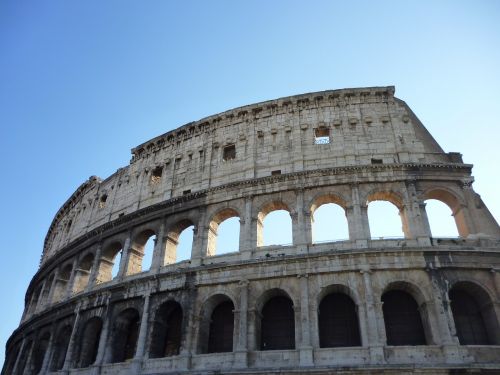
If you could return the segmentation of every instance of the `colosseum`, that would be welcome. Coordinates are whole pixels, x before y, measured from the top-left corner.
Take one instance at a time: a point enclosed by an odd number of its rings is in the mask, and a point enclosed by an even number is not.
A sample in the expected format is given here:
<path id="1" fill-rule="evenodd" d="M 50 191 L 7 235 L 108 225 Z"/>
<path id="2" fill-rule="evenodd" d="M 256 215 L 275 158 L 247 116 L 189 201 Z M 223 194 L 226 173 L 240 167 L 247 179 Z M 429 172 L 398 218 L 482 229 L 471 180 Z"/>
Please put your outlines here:
<path id="1" fill-rule="evenodd" d="M 394 97 L 394 86 L 325 91 L 282 98 L 229 110 L 185 125 L 133 148 L 130 164 L 103 180 L 94 176 L 80 186 L 57 212 L 46 235 L 40 266 L 27 289 L 23 319 L 6 344 L 6 359 L 2 374 L 305 374 L 425 374 L 500 373 L 500 228 L 473 187 L 472 165 L 463 163 L 461 153 L 445 153 L 404 101 Z M 349 239 L 327 242 L 315 241 L 313 234 L 315 209 L 332 202 L 343 210 Z M 399 238 L 376 238 L 371 235 L 367 209 L 372 201 L 388 201 L 398 208 L 404 235 Z M 459 236 L 452 238 L 432 237 L 425 201 L 439 200 L 451 208 Z M 287 210 L 291 222 L 292 244 L 268 246 L 263 241 L 265 217 L 275 210 Z M 230 218 L 239 218 L 239 250 L 232 252 L 217 251 L 218 226 Z M 194 226 L 191 256 L 179 260 L 178 245 L 181 232 Z M 143 266 L 146 242 L 154 240 L 151 265 Z"/>

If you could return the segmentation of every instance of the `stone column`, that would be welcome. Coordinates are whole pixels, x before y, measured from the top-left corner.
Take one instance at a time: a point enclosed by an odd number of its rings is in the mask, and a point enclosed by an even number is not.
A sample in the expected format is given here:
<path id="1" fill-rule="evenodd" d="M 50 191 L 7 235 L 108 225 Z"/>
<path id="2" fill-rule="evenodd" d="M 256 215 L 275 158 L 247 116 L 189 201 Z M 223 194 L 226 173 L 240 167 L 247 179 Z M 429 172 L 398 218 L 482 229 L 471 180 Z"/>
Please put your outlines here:
<path id="1" fill-rule="evenodd" d="M 296 199 L 297 225 L 293 228 L 294 238 L 294 244 L 297 248 L 299 252 L 308 252 L 308 245 L 312 244 L 312 239 L 311 218 L 309 210 L 305 207 L 304 198 L 304 189 L 300 189 L 296 191 Z"/>
<path id="2" fill-rule="evenodd" d="M 94 364 L 95 367 L 99 368 L 102 364 L 105 358 L 107 341 L 108 339 L 109 327 L 111 323 L 111 311 L 110 306 L 109 295 L 106 304 L 105 313 L 103 317 L 103 325 L 99 341 L 97 354 Z"/>
<path id="3" fill-rule="evenodd" d="M 123 277 L 127 275 L 129 259 L 130 248 L 131 244 L 131 235 L 130 230 L 125 241 L 122 251 L 117 279 L 119 280 L 123 279 Z"/>
<path id="4" fill-rule="evenodd" d="M 383 348 L 386 341 L 384 324 L 382 310 L 382 304 L 374 300 L 373 293 L 371 275 L 371 269 L 364 269 L 360 271 L 363 276 L 365 295 L 365 311 L 366 315 L 368 344 L 372 364 L 379 364 L 385 362 Z"/>
<path id="5" fill-rule="evenodd" d="M 430 236 L 431 238 L 430 228 L 425 211 L 425 203 L 418 200 L 415 181 L 407 181 L 405 190 L 406 196 L 405 198 L 406 202 L 404 212 L 407 225 L 408 225 L 409 237 L 417 240 L 420 246 L 430 246 Z M 421 211 L 424 207 L 424 212 Z"/>
<path id="6" fill-rule="evenodd" d="M 206 208 L 201 208 L 199 217 L 198 222 L 195 226 L 193 236 L 193 241 L 191 257 L 191 265 L 196 266 L 201 265 L 203 257 L 205 256 L 205 251 L 207 246 L 208 234 L 208 230 L 205 223 L 206 212 Z"/>
<path id="7" fill-rule="evenodd" d="M 148 328 L 149 314 L 150 295 L 148 291 L 144 297 L 144 302 L 143 309 L 138 337 L 136 350 L 131 366 L 130 370 L 130 374 L 139 374 L 141 371 L 142 364 L 144 357 L 146 341 Z"/>
<path id="8" fill-rule="evenodd" d="M 300 288 L 300 317 L 301 339 L 299 350 L 299 360 L 300 366 L 314 366 L 313 352 L 313 348 L 311 344 L 311 332 L 309 302 L 309 292 L 308 277 L 307 273 L 302 275 L 298 275 Z"/>
<path id="9" fill-rule="evenodd" d="M 75 312 L 75 319 L 69 341 L 68 347 L 65 358 L 64 363 L 62 370 L 63 374 L 67 374 L 69 373 L 69 369 L 71 365 L 76 338 L 80 316 L 80 305 L 77 305 Z"/>
<path id="10" fill-rule="evenodd" d="M 56 288 L 57 282 L 59 275 L 59 268 L 57 268 L 54 273 L 54 277 L 51 285 L 50 288 L 46 304 L 48 305 L 52 304 L 55 290 Z"/>
<path id="11" fill-rule="evenodd" d="M 73 291 L 77 270 L 76 268 L 78 264 L 78 257 L 75 257 L 74 261 L 73 259 L 72 269 L 69 281 L 68 282 L 67 289 L 63 298 L 66 299 L 70 298 L 73 294 Z"/>
<path id="12" fill-rule="evenodd" d="M 243 259 L 251 259 L 252 241 L 252 216 L 252 196 L 247 196 L 249 197 L 245 197 L 245 209 L 243 218 L 240 219 L 240 230 L 239 249 L 242 254 Z"/>
<path id="13" fill-rule="evenodd" d="M 32 359 L 33 355 L 34 348 L 35 346 L 35 342 L 33 341 L 29 349 L 29 352 L 26 358 L 26 360 L 23 371 L 23 375 L 32 375 L 33 371 L 32 367 L 33 367 Z"/>
<path id="14" fill-rule="evenodd" d="M 22 355 L 23 355 L 24 348 L 26 343 L 26 339 L 23 337 L 21 344 L 16 357 L 14 365 L 12 369 L 12 374 L 17 374 L 20 360 Z"/>
<path id="15" fill-rule="evenodd" d="M 350 240 L 355 242 L 358 247 L 367 247 L 368 241 L 371 237 L 370 233 L 368 216 L 367 213 L 367 207 L 365 203 L 360 203 L 358 184 L 352 184 L 351 187 L 352 201 L 352 205 L 346 208 L 346 214 L 348 222 Z"/>
<path id="16" fill-rule="evenodd" d="M 49 366 L 50 360 L 52 356 L 54 337 L 56 333 L 56 327 L 55 323 L 53 323 L 51 329 L 52 333 L 50 336 L 46 351 L 44 357 L 41 369 L 39 373 L 41 374 L 45 374 L 46 373 Z"/>
<path id="17" fill-rule="evenodd" d="M 248 365 L 248 298 L 248 292 L 249 280 L 241 280 L 239 283 L 240 296 L 240 300 L 238 314 L 239 312 L 239 320 L 238 339 L 236 347 L 235 356 L 235 363 L 237 368 L 246 368 Z"/>
<path id="18" fill-rule="evenodd" d="M 43 310 L 43 305 L 44 305 L 42 301 L 43 299 L 44 291 L 47 285 L 47 280 L 44 280 L 44 281 L 40 290 L 40 294 L 39 294 L 37 302 L 33 312 L 36 313 L 42 310 Z"/>
<path id="19" fill-rule="evenodd" d="M 164 265 L 165 251 L 165 221 L 166 220 L 162 219 L 158 233 L 157 233 L 154 247 L 152 264 L 151 265 L 151 272 L 155 274 L 159 272 L 160 268 Z"/>
<path id="20" fill-rule="evenodd" d="M 91 290 L 96 284 L 97 279 L 99 272 L 100 261 L 102 256 L 102 245 L 103 244 L 99 243 L 96 250 L 94 259 L 87 286 L 85 289 L 86 292 Z"/>

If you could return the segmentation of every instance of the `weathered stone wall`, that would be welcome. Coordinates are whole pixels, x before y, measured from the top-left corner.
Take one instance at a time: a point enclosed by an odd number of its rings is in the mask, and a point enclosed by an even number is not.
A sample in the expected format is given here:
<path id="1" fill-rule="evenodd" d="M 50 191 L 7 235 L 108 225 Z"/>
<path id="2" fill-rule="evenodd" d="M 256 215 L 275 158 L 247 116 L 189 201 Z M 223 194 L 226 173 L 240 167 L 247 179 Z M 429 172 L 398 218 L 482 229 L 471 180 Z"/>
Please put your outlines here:
<path id="1" fill-rule="evenodd" d="M 80 187 L 58 212 L 47 235 L 41 266 L 28 288 L 23 321 L 8 342 L 4 374 L 58 373 L 92 374 L 194 372 L 210 371 L 268 373 L 313 369 L 319 372 L 341 367 L 348 373 L 411 372 L 414 366 L 427 373 L 461 370 L 500 371 L 500 299 L 500 228 L 472 187 L 471 165 L 463 164 L 460 154 L 443 152 L 405 103 L 395 98 L 392 87 L 319 92 L 276 100 L 231 110 L 184 126 L 134 148 L 131 164 L 103 181 L 94 177 Z M 323 347 L 320 343 L 320 304 L 330 294 L 347 295 L 354 305 L 360 338 L 360 346 Z M 392 329 L 382 303 L 390 291 L 404 292 L 417 304 L 424 344 L 394 345 L 386 330 Z M 263 307 L 276 296 L 290 300 L 293 307 L 294 349 L 266 350 L 261 346 Z M 314 243 L 311 219 L 317 207 L 332 202 L 344 208 L 350 236 L 346 241 Z M 387 200 L 399 208 L 405 238 L 371 239 L 366 205 L 373 200 Z M 457 330 L 462 318 L 451 310 L 450 293 L 474 296 L 486 331 L 480 345 L 466 345 Z M 290 212 L 294 244 L 287 246 L 262 246 L 262 221 L 267 214 L 279 208 Z M 232 352 L 210 353 L 211 315 L 224 302 L 233 304 Z M 439 199 L 452 209 L 460 237 L 452 239 L 432 238 L 425 208 L 426 199 Z M 230 216 L 240 218 L 239 252 L 219 254 L 216 243 L 218 225 Z M 169 323 L 166 315 L 175 310 L 183 316 L 174 350 L 163 357 L 155 357 Z M 195 227 L 191 258 L 177 263 L 176 248 L 179 233 L 191 224 Z M 156 235 L 153 263 L 149 270 L 141 269 L 145 242 Z M 111 279 L 111 269 L 120 250 L 122 254 L 118 276 Z"/>

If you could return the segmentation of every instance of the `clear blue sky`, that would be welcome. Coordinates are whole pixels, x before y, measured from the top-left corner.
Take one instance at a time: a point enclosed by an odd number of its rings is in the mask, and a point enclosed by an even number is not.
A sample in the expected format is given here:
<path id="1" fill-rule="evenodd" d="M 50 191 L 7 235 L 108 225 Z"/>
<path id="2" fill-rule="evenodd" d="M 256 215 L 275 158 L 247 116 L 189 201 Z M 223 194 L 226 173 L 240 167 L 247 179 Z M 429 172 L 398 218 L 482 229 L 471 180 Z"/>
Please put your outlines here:
<path id="1" fill-rule="evenodd" d="M 498 220 L 500 213 L 498 155 L 500 130 L 500 1 L 202 1 L 31 1 L 5 0 L 0 3 L 0 137 L 2 214 L 0 220 L 2 244 L 0 268 L 0 297 L 2 302 L 0 332 L 0 365 L 6 339 L 18 324 L 22 312 L 25 291 L 38 266 L 44 237 L 56 211 L 79 185 L 91 175 L 106 177 L 129 162 L 131 148 L 142 142 L 193 120 L 241 105 L 305 92 L 359 86 L 396 85 L 396 95 L 407 102 L 446 151 L 462 151 L 465 161 L 474 164 L 475 187 Z"/>

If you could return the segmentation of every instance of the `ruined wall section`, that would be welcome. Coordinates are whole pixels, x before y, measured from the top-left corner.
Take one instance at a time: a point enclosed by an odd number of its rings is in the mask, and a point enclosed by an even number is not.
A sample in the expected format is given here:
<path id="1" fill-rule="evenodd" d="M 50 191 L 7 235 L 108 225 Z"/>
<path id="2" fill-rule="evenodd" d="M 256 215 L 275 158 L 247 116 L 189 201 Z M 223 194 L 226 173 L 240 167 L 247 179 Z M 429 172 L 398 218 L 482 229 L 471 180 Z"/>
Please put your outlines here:
<path id="1" fill-rule="evenodd" d="M 71 242 L 89 231 L 126 214 L 171 198 L 238 181 L 268 176 L 335 167 L 367 165 L 378 163 L 387 164 L 410 163 L 462 163 L 460 154 L 445 154 L 436 142 L 404 102 L 394 97 L 394 87 L 373 87 L 375 88 L 348 89 L 307 94 L 270 101 L 238 108 L 191 123 L 153 139 L 133 149 L 131 163 L 103 181 L 93 177 L 87 188 L 73 195 L 57 214 L 46 237 L 42 262 Z"/>

